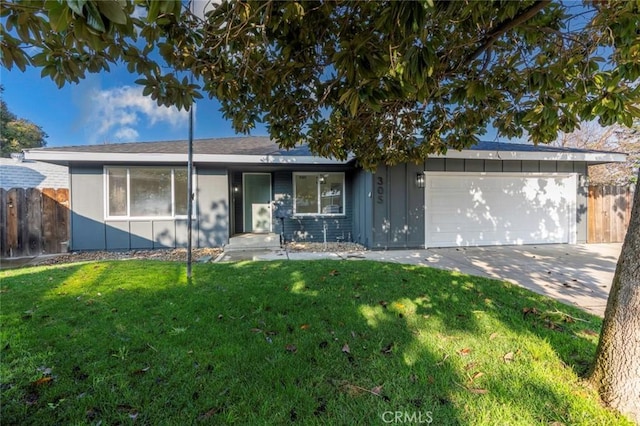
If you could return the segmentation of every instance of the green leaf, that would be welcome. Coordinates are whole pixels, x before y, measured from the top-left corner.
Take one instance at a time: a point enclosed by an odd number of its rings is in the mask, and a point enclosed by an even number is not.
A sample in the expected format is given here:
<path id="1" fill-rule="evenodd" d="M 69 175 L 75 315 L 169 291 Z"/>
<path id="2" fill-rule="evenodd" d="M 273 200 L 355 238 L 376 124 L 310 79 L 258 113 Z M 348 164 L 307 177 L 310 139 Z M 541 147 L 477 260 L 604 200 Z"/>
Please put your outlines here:
<path id="1" fill-rule="evenodd" d="M 107 18 L 114 23 L 122 25 L 126 24 L 127 20 L 127 16 L 123 10 L 119 2 L 115 0 L 102 0 L 97 3 L 99 11 Z"/>
<path id="2" fill-rule="evenodd" d="M 87 15 L 86 20 L 87 24 L 90 28 L 102 33 L 106 32 L 106 28 L 101 16 L 100 12 L 94 3 L 90 2 L 87 5 Z"/>
<path id="3" fill-rule="evenodd" d="M 67 4 L 70 9 L 77 15 L 82 17 L 86 16 L 84 14 L 84 7 L 87 2 L 87 0 L 67 0 Z"/>

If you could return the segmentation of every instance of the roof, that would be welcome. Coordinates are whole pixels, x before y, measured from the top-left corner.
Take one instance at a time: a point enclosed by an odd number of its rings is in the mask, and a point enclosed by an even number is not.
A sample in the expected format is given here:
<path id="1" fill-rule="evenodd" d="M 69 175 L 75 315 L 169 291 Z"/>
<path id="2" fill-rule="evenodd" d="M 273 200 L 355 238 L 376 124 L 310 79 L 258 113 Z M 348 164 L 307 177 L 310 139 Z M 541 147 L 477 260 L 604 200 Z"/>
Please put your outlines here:
<path id="1" fill-rule="evenodd" d="M 8 158 L 0 158 L 0 187 L 7 190 L 13 188 L 37 188 L 41 189 L 46 188 L 68 188 L 69 182 L 68 167 L 42 162 L 30 161 L 26 160 L 22 161 L 18 161 Z"/>
<path id="2" fill-rule="evenodd" d="M 303 146 L 288 150 L 282 149 L 268 137 L 232 137 L 226 138 L 197 139 L 193 141 L 193 155 L 293 155 L 312 156 L 307 147 Z M 170 141 L 144 142 L 76 146 L 65 147 L 43 148 L 47 151 L 52 151 L 106 153 L 137 153 L 186 154 L 188 147 L 188 141 L 184 140 Z"/>
<path id="3" fill-rule="evenodd" d="M 233 137 L 229 138 L 198 139 L 193 141 L 193 162 L 227 163 L 288 164 L 292 163 L 303 164 L 346 164 L 351 158 L 343 161 L 315 156 L 311 153 L 307 146 L 300 146 L 287 150 L 280 147 L 268 137 Z M 144 142 L 75 146 L 33 149 L 25 151 L 28 158 L 64 164 L 75 161 L 92 162 L 104 162 L 108 161 L 148 163 L 153 162 L 185 162 L 189 143 L 185 140 L 173 141 Z"/>
<path id="4" fill-rule="evenodd" d="M 280 148 L 277 143 L 267 137 L 231 137 L 193 140 L 194 162 L 209 163 L 297 164 L 347 164 L 352 158 L 343 161 L 314 156 L 306 146 L 299 146 L 289 150 Z M 167 162 L 186 162 L 188 144 L 186 140 L 173 141 L 143 142 L 30 149 L 26 153 L 28 158 L 62 164 L 67 164 L 74 161 L 99 163 L 110 162 L 148 163 Z M 460 151 L 450 150 L 445 154 L 434 157 L 473 159 L 567 161 L 585 161 L 593 164 L 625 161 L 627 155 L 619 153 L 558 147 L 546 145 L 538 145 L 483 141 L 467 149 Z"/>
<path id="5" fill-rule="evenodd" d="M 436 157 L 467 159 L 512 160 L 555 161 L 578 161 L 596 164 L 618 162 L 622 162 L 626 161 L 626 154 L 617 152 L 590 150 L 537 144 L 539 145 L 516 143 L 486 141 L 482 141 L 467 149 L 459 151 L 454 150 L 450 150 L 445 154 Z"/>

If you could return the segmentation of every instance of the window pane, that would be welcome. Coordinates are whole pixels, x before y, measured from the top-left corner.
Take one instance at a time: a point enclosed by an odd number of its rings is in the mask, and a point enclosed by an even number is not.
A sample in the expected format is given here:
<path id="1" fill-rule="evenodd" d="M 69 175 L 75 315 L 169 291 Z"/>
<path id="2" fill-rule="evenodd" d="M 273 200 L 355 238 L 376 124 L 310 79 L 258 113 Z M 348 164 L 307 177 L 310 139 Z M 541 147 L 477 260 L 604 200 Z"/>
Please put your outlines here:
<path id="1" fill-rule="evenodd" d="M 344 180 L 344 175 L 340 174 L 324 174 L 320 180 L 321 202 L 321 212 L 324 214 L 339 214 L 343 213 L 343 202 Z"/>
<path id="2" fill-rule="evenodd" d="M 295 175 L 295 212 L 301 214 L 318 213 L 317 175 Z"/>
<path id="3" fill-rule="evenodd" d="M 127 179 L 126 177 L 127 173 L 126 169 L 117 169 L 108 169 L 108 212 L 109 216 L 127 216 Z"/>
<path id="4" fill-rule="evenodd" d="M 174 169 L 174 176 L 175 184 L 174 182 L 175 200 L 175 215 L 187 215 L 188 196 L 187 185 L 187 169 Z"/>
<path id="5" fill-rule="evenodd" d="M 131 216 L 171 216 L 171 170 L 162 168 L 130 168 L 130 181 L 131 201 L 130 212 Z"/>

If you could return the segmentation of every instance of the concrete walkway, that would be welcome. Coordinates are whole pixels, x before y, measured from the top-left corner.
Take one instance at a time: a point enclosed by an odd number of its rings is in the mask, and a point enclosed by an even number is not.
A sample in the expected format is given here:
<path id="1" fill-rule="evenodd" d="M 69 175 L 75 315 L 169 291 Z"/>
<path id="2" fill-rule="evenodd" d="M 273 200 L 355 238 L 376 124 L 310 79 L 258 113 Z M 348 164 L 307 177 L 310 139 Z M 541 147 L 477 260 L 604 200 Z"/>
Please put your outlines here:
<path id="1" fill-rule="evenodd" d="M 505 280 L 566 303 L 574 305 L 596 315 L 603 316 L 611 283 L 621 249 L 621 244 L 580 244 L 574 245 L 505 246 L 493 247 L 453 248 L 418 250 L 371 251 L 353 253 L 313 253 L 303 252 L 289 253 L 289 258 L 297 260 L 328 259 L 366 259 L 420 265 L 461 272 L 462 273 Z M 282 250 L 274 252 L 237 252 L 218 260 L 231 261 L 247 259 L 256 260 L 281 260 L 287 258 L 286 253 Z"/>

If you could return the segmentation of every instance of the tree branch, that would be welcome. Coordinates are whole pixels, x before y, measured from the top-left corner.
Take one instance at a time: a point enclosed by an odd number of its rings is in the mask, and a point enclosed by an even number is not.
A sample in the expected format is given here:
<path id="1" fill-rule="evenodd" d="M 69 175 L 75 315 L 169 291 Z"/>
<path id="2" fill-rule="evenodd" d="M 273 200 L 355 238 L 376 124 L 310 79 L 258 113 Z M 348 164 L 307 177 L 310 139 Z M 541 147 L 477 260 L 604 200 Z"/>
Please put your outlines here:
<path id="1" fill-rule="evenodd" d="M 515 27 L 525 22 L 533 17 L 549 4 L 551 3 L 551 0 L 539 0 L 521 13 L 510 20 L 501 23 L 498 27 L 485 37 L 480 46 L 469 55 L 457 66 L 456 70 L 452 69 L 447 70 L 447 74 L 461 68 L 469 65 L 475 58 L 488 49 L 504 34 Z"/>

